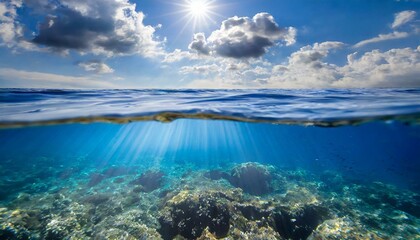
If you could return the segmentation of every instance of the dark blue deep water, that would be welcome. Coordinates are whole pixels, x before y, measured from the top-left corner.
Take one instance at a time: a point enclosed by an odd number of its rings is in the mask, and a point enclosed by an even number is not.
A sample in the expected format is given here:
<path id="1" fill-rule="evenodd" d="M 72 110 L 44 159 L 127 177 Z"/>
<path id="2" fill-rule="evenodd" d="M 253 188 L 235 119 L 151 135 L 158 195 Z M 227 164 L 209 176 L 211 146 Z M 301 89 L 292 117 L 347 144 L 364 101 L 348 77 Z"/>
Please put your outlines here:
<path id="1" fill-rule="evenodd" d="M 324 90 L 115 90 L 87 91 L 3 89 L 0 93 L 0 239 L 300 239 L 420 239 L 420 89 Z"/>

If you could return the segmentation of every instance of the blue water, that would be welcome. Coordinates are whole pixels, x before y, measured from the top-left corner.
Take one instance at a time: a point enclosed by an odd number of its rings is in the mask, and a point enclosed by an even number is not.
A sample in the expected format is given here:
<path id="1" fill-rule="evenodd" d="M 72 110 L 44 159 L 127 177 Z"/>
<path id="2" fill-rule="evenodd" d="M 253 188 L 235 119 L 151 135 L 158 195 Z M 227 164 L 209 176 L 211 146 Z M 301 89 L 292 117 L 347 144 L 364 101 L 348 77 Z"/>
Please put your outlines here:
<path id="1" fill-rule="evenodd" d="M 203 229 L 210 227 L 209 233 L 219 238 L 224 237 L 239 238 L 236 232 L 241 231 L 251 239 L 258 239 L 257 233 L 239 226 L 231 217 L 229 232 L 217 231 L 210 225 L 197 226 L 192 235 L 186 230 L 165 227 L 164 212 L 173 207 L 173 199 L 187 189 L 191 195 L 207 196 L 208 191 L 230 192 L 240 188 L 244 198 L 229 201 L 236 206 L 251 204 L 256 199 L 269 201 L 258 210 L 273 209 L 259 224 L 268 228 L 274 239 L 321 239 L 328 237 L 335 239 L 351 238 L 347 230 L 361 236 L 397 239 L 414 239 L 420 236 L 419 204 L 420 198 L 420 89 L 325 90 L 205 90 L 130 90 L 78 91 L 6 89 L 0 91 L 0 204 L 0 237 L 7 239 L 26 239 L 18 236 L 29 236 L 35 239 L 93 238 L 99 236 L 112 240 L 110 232 L 96 229 L 110 229 L 99 216 L 110 214 L 98 210 L 124 200 L 131 191 L 137 197 L 154 200 L 127 204 L 114 216 L 129 219 L 129 208 L 143 208 L 150 212 L 151 218 L 138 218 L 131 224 L 143 224 L 157 234 L 146 233 L 134 234 L 133 226 L 115 227 L 116 240 L 126 233 L 135 238 L 155 239 L 160 236 L 167 240 L 178 234 L 190 240 L 207 233 Z M 233 179 L 235 169 L 249 163 L 267 167 L 271 174 L 271 191 L 261 194 L 250 192 L 242 185 L 236 186 Z M 291 227 L 274 216 L 276 211 L 291 216 L 297 203 L 306 212 L 308 206 L 324 207 L 331 211 L 312 226 L 297 215 L 289 220 L 299 227 Z M 161 185 L 150 192 L 144 190 L 137 193 L 130 181 L 152 169 L 161 171 L 165 177 Z M 93 222 L 77 218 L 78 224 L 65 224 L 71 217 L 56 217 L 75 211 L 73 203 L 85 203 L 82 212 L 90 212 L 89 219 L 100 218 Z M 93 209 L 83 197 L 97 194 L 113 195 Z M 212 180 L 202 176 L 213 169 L 233 176 Z M 114 175 L 107 175 L 107 169 L 122 167 L 130 169 Z M 302 197 L 301 191 L 314 193 L 316 204 Z M 17 223 L 16 208 L 30 216 Z M 342 232 L 328 228 L 333 220 L 342 228 Z M 72 208 L 56 208 L 61 200 Z M 237 217 L 250 223 L 255 221 L 245 215 Z M 61 220 L 66 227 L 58 227 L 53 224 Z M 31 225 L 26 223 L 36 218 L 39 224 Z M 99 183 L 95 182 L 95 174 L 102 175 Z M 296 232 L 298 228 L 311 229 L 306 232 Z M 61 196 L 49 202 L 45 200 L 57 195 Z M 274 199 L 281 199 L 277 206 Z M 238 214 L 232 209 L 231 216 Z"/>

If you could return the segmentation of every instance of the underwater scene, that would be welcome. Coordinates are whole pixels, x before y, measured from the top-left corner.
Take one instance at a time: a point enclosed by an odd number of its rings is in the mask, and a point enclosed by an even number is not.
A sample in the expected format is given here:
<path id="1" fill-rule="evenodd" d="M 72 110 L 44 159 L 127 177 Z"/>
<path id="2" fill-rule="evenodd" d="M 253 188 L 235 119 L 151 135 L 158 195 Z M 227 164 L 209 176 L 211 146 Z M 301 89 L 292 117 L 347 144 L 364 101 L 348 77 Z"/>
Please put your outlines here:
<path id="1" fill-rule="evenodd" d="M 262 239 L 306 239 L 310 240 L 339 239 L 420 239 L 420 89 L 287 90 L 65 90 L 1 89 L 0 94 L 0 239 Z"/>

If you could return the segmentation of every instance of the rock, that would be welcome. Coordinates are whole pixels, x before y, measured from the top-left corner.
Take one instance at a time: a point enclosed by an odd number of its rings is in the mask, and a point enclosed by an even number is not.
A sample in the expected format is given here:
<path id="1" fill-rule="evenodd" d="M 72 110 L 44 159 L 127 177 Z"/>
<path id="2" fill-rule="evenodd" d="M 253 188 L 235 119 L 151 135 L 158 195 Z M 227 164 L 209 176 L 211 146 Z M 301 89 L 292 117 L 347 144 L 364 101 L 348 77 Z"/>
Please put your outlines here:
<path id="1" fill-rule="evenodd" d="M 326 208 L 314 205 L 306 205 L 301 209 L 292 212 L 285 209 L 277 209 L 275 213 L 271 216 L 272 226 L 283 238 L 288 239 L 307 239 L 314 229 L 324 221 L 330 217 L 327 209 Z"/>
<path id="2" fill-rule="evenodd" d="M 62 218 L 63 217 L 58 217 L 50 220 L 47 225 L 45 231 L 44 235 L 44 239 L 49 240 L 65 239 L 69 239 L 69 235 L 74 231 L 79 228 L 77 221 L 74 217 Z"/>
<path id="3" fill-rule="evenodd" d="M 245 192 L 254 195 L 261 195 L 266 194 L 272 192 L 271 182 L 272 178 L 270 173 L 267 168 L 262 165 L 255 163 L 246 163 L 237 166 L 233 168 L 229 181 L 233 186 L 241 188 Z"/>
<path id="4" fill-rule="evenodd" d="M 106 202 L 110 199 L 110 195 L 106 194 L 93 194 L 95 195 L 90 195 L 84 198 L 83 201 L 83 202 L 88 203 L 95 205 L 95 206 Z"/>
<path id="5" fill-rule="evenodd" d="M 113 183 L 118 183 L 116 184 L 123 183 L 124 182 L 124 178 L 120 177 L 115 179 L 114 179 Z"/>
<path id="6" fill-rule="evenodd" d="M 5 208 L 0 208 L 0 239 L 13 239 L 22 240 L 31 239 L 35 238 L 35 234 L 30 231 L 40 227 L 40 215 L 38 211 L 18 210 L 9 211 Z"/>
<path id="7" fill-rule="evenodd" d="M 370 239 L 375 240 L 384 239 L 378 237 L 375 233 L 366 231 L 347 217 L 342 218 L 338 218 L 324 221 L 322 224 L 317 227 L 307 239 L 308 240 L 317 240 L 350 239 Z"/>
<path id="8" fill-rule="evenodd" d="M 108 178 L 120 176 L 134 173 L 134 169 L 127 167 L 119 167 L 113 166 L 103 171 L 102 174 L 106 176 Z"/>
<path id="9" fill-rule="evenodd" d="M 210 170 L 212 171 L 207 171 L 209 172 L 204 173 L 204 177 L 208 178 L 212 180 L 219 180 L 223 178 L 225 179 L 229 179 L 230 177 L 228 173 L 218 170 Z"/>
<path id="10" fill-rule="evenodd" d="M 245 218 L 249 220 L 260 220 L 263 218 L 268 218 L 268 217 L 270 214 L 270 212 L 266 210 L 260 208 L 256 206 L 249 204 L 239 204 L 235 207 L 237 207 Z"/>
<path id="11" fill-rule="evenodd" d="M 106 177 L 105 175 L 97 173 L 92 173 L 90 176 L 90 181 L 89 179 L 88 187 L 92 187 L 97 185 L 105 179 Z"/>
<path id="12" fill-rule="evenodd" d="M 3 227 L 3 225 L 0 229 L 0 239 L 9 240 L 28 240 L 30 239 L 29 234 L 26 230 L 16 229 L 14 227 L 10 226 L 7 226 Z"/>
<path id="13" fill-rule="evenodd" d="M 140 177 L 130 182 L 130 184 L 136 185 L 140 185 L 142 186 L 144 191 L 146 192 L 150 192 L 157 189 L 161 187 L 163 180 L 164 173 L 159 171 L 148 171 L 144 173 L 140 176 Z"/>
<path id="14" fill-rule="evenodd" d="M 226 203 L 227 199 L 220 198 L 220 194 L 208 192 L 193 193 L 189 191 L 182 191 L 167 202 L 165 207 L 161 212 L 159 219 L 161 227 L 159 231 L 164 239 L 172 239 L 178 235 L 188 239 L 195 239 L 201 236 L 207 227 L 209 232 L 217 238 L 225 237 L 228 233 L 230 225 L 230 215 L 228 207 Z M 210 234 L 203 234 L 208 236 Z"/>

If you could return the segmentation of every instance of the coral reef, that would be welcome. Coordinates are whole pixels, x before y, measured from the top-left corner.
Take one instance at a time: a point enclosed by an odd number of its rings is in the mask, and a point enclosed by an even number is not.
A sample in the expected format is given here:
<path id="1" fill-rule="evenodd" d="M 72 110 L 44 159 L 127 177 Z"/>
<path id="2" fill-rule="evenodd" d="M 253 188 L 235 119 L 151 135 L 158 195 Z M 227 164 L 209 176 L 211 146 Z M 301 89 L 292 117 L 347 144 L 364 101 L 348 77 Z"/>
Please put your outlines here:
<path id="1" fill-rule="evenodd" d="M 272 178 L 271 174 L 268 169 L 264 166 L 257 163 L 244 163 L 246 164 L 241 164 L 233 168 L 231 175 L 228 180 L 233 186 L 241 188 L 247 193 L 255 195 L 261 195 L 266 194 L 271 192 L 272 190 L 271 182 Z"/>
<path id="2" fill-rule="evenodd" d="M 201 192 L 201 193 L 186 191 L 182 191 L 171 199 L 167 201 L 159 219 L 161 227 L 159 231 L 162 235 L 164 239 L 171 239 L 178 234 L 188 239 L 194 239 L 202 235 L 204 229 L 208 228 L 209 232 L 218 238 L 226 236 L 229 230 L 229 225 L 230 215 L 227 203 L 228 200 L 216 192 Z"/>
<path id="3" fill-rule="evenodd" d="M 202 240 L 225 239 L 306 239 L 310 240 L 361 239 L 420 239 L 419 203 L 420 196 L 416 193 L 378 182 L 366 183 L 356 183 L 330 171 L 317 175 L 298 169 L 277 169 L 271 166 L 254 163 L 235 164 L 222 170 L 197 169 L 192 166 L 163 166 L 159 169 L 146 166 L 106 166 L 99 168 L 88 166 L 66 166 L 51 170 L 51 162 L 44 159 L 37 166 L 37 172 L 31 166 L 20 170 L 20 176 L 11 171 L 4 174 L 9 177 L 0 176 L 0 183 L 7 195 L 0 200 L 0 239 L 170 239 L 198 239 Z M 17 178 L 10 181 L 10 175 Z"/>
<path id="4" fill-rule="evenodd" d="M 142 186 L 144 191 L 146 192 L 150 192 L 157 189 L 161 187 L 163 180 L 164 173 L 160 171 L 148 171 L 144 173 L 139 177 L 130 182 L 130 184 L 136 185 L 140 185 Z"/>

